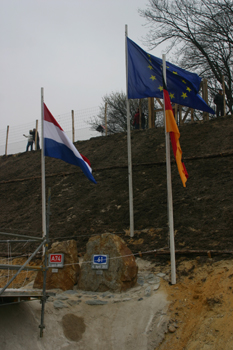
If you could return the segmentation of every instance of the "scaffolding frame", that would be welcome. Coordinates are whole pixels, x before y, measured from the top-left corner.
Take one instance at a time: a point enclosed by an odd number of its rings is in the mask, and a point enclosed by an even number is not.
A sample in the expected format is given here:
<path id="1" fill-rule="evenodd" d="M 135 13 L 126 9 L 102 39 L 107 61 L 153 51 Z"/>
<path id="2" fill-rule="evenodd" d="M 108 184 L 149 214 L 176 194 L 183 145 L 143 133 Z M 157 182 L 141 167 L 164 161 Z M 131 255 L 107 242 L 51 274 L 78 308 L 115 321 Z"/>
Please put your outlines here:
<path id="1" fill-rule="evenodd" d="M 7 298 L 7 300 L 13 300 L 13 304 L 17 298 L 18 300 L 17 302 L 28 300 L 30 300 L 30 297 L 40 299 L 41 303 L 41 321 L 39 326 L 40 330 L 40 337 L 43 337 L 43 331 L 45 327 L 44 322 L 44 317 L 45 305 L 46 301 L 49 296 L 54 296 L 56 293 L 50 293 L 46 292 L 46 278 L 48 267 L 48 255 L 49 233 L 50 202 L 51 198 L 51 187 L 48 190 L 48 199 L 46 219 L 46 232 L 45 236 L 41 238 L 24 235 L 13 233 L 0 232 L 0 235 L 3 235 L 11 237 L 20 238 L 20 240 L 14 240 L 11 242 L 36 242 L 40 243 L 39 245 L 23 265 L 14 265 L 0 264 L 0 269 L 5 269 L 18 270 L 14 275 L 6 284 L 0 291 L 0 298 Z M 19 274 L 23 270 L 42 270 L 43 276 L 43 287 L 42 291 L 31 291 L 33 292 L 18 290 L 18 291 L 10 289 L 7 290 L 7 288 Z M 41 248 L 43 249 L 44 253 L 42 260 L 42 266 L 28 266 L 29 262 L 34 258 Z M 9 242 L 11 240 L 0 240 L 0 244 L 1 243 Z"/>

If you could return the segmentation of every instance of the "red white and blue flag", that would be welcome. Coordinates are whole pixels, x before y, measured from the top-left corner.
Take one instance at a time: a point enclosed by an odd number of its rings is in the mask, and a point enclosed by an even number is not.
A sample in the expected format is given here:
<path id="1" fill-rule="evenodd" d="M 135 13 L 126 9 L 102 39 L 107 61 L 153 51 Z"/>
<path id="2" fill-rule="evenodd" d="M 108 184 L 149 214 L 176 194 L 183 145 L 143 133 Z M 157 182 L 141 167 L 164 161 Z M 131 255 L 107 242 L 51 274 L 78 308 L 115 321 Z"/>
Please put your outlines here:
<path id="1" fill-rule="evenodd" d="M 44 151 L 44 155 L 54 158 L 60 159 L 70 164 L 80 167 L 89 180 L 97 184 L 93 176 L 90 162 L 85 156 L 81 155 L 73 144 L 66 135 L 61 127 L 50 112 L 45 104 L 44 105 Z"/>

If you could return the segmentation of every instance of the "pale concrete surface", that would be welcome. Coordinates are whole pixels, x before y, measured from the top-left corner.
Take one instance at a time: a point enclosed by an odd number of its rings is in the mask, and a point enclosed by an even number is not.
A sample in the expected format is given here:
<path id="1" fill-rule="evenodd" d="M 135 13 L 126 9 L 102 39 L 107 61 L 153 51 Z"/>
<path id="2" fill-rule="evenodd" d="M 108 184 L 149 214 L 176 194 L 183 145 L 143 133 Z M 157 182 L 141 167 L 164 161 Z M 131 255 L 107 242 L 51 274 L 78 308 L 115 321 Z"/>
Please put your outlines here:
<path id="1" fill-rule="evenodd" d="M 1 350 L 56 350 L 60 349 L 69 350 L 100 350 L 104 349 L 109 350 L 151 350 L 155 348 L 162 339 L 167 328 L 168 317 L 166 313 L 168 304 L 166 294 L 160 287 L 158 290 L 158 283 L 148 283 L 141 286 L 139 285 L 124 293 L 118 294 L 104 293 L 89 294 L 78 290 L 72 294 L 68 294 L 60 292 L 55 298 L 51 298 L 46 304 L 45 313 L 45 327 L 43 338 L 39 337 L 39 328 L 41 313 L 41 306 L 39 301 L 28 302 L 24 303 L 0 307 L 0 338 Z M 63 316 L 70 314 L 76 316 L 84 322 L 84 329 L 77 342 L 69 338 L 69 333 L 65 332 L 64 327 Z M 100 300 L 108 303 L 105 305 L 89 305 L 85 303 L 89 300 L 95 301 Z M 141 268 L 140 273 L 141 279 L 145 276 L 149 277 L 150 266 L 146 269 Z M 76 324 L 69 324 L 69 330 L 70 334 L 80 330 L 74 328 Z M 149 288 L 151 292 L 150 296 L 145 296 L 145 290 Z M 55 307 L 57 301 L 60 301 L 60 308 Z"/>

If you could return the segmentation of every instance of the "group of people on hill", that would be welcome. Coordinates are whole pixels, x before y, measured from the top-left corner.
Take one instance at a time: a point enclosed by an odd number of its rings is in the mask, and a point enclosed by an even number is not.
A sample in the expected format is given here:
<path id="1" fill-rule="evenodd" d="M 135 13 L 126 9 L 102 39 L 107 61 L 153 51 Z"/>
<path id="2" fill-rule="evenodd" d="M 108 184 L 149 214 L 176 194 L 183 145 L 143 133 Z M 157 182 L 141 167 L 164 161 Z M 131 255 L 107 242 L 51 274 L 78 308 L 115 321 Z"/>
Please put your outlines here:
<path id="1" fill-rule="evenodd" d="M 140 113 L 139 108 L 138 108 L 134 116 L 133 125 L 134 129 L 139 129 L 140 127 Z M 141 116 L 141 128 L 144 129 L 145 129 L 146 125 L 146 120 L 145 115 L 142 111 Z"/>
<path id="2" fill-rule="evenodd" d="M 221 89 L 220 88 L 217 94 L 216 94 L 214 98 L 214 102 L 216 106 L 216 117 L 224 116 L 224 101 L 223 90 Z M 139 129 L 140 127 L 140 115 L 139 108 L 138 108 L 134 116 L 133 125 L 134 129 Z M 144 113 L 142 111 L 141 116 L 141 128 L 144 129 L 145 129 L 146 120 L 145 117 Z"/>
<path id="3" fill-rule="evenodd" d="M 27 135 L 23 134 L 23 136 L 27 138 L 28 140 L 26 148 L 26 152 L 30 149 L 32 152 L 33 150 L 33 143 L 35 143 L 36 133 L 36 129 L 34 128 L 33 130 L 29 130 L 29 135 Z M 37 131 L 37 145 L 36 149 L 38 150 L 40 149 L 39 138 L 39 134 Z"/>

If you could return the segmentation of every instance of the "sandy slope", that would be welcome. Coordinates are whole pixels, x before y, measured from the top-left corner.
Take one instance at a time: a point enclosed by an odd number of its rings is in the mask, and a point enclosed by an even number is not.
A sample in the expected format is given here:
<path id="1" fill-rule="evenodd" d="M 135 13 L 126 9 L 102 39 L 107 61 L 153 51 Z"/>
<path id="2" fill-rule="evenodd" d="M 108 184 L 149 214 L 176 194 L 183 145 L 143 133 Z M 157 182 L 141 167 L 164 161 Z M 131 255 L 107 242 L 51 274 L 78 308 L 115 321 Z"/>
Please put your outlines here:
<path id="1" fill-rule="evenodd" d="M 214 263 L 212 259 L 208 259 L 207 263 L 203 263 L 200 258 L 193 260 L 185 260 L 178 266 L 178 281 L 177 285 L 172 286 L 165 284 L 170 301 L 168 313 L 169 317 L 177 324 L 177 330 L 173 333 L 168 332 L 163 342 L 156 350 L 166 350 L 170 349 L 181 350 L 233 350 L 233 337 L 232 333 L 233 317 L 233 287 L 232 283 L 233 273 L 233 264 L 232 260 L 224 260 Z"/>

